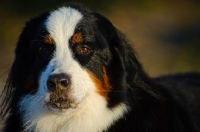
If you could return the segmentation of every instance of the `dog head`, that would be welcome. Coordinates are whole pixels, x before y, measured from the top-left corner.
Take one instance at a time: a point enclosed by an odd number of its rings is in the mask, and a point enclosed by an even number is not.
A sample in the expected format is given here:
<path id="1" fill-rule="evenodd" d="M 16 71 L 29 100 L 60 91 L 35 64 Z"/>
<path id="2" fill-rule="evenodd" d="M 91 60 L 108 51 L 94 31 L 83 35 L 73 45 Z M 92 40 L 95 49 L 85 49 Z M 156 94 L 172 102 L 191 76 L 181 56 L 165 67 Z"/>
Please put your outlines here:
<path id="1" fill-rule="evenodd" d="M 63 7 L 35 18 L 27 23 L 19 39 L 16 50 L 16 58 L 13 67 L 13 86 L 19 88 L 21 92 L 25 94 L 29 93 L 31 95 L 37 94 L 43 96 L 44 103 L 49 107 L 61 109 L 75 106 L 80 103 L 86 98 L 94 93 L 96 93 L 106 101 L 108 106 L 112 107 L 122 101 L 125 93 L 116 93 L 113 91 L 124 91 L 124 84 L 126 84 L 127 74 L 125 63 L 127 63 L 125 59 L 125 54 L 129 54 L 124 51 L 124 38 L 114 26 L 105 18 L 101 15 L 97 13 L 81 7 L 73 6 Z M 133 73 L 136 71 L 132 69 Z M 114 100 L 112 96 L 116 97 Z"/>
<path id="2" fill-rule="evenodd" d="M 15 52 L 15 59 L 10 73 L 11 86 L 10 91 L 15 91 L 9 96 L 13 96 L 10 105 L 14 105 L 18 108 L 18 112 L 22 114 L 23 121 L 31 127 L 38 123 L 42 115 L 64 114 L 69 119 L 73 116 L 82 113 L 98 113 L 100 114 L 91 114 L 96 119 L 102 115 L 104 117 L 108 116 L 111 118 L 107 122 L 112 122 L 122 116 L 128 109 L 126 94 L 127 94 L 127 89 L 134 84 L 134 80 L 138 79 L 142 70 L 130 46 L 123 35 L 112 25 L 110 21 L 100 14 L 90 10 L 80 5 L 68 5 L 43 14 L 28 21 L 19 38 Z"/>

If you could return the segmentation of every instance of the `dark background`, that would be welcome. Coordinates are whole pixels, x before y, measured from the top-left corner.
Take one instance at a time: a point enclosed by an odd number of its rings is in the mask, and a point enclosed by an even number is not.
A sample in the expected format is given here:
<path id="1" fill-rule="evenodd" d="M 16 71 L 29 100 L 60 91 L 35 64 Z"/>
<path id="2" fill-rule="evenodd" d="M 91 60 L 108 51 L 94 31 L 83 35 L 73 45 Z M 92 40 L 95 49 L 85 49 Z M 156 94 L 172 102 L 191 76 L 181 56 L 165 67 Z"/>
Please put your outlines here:
<path id="1" fill-rule="evenodd" d="M 179 72 L 200 71 L 200 1 L 196 0 L 162 0 L 164 1 L 156 0 L 114 0 L 77 0 L 76 2 L 82 3 L 100 12 L 110 19 L 115 26 L 127 35 L 127 36 L 132 42 L 134 48 L 137 52 L 139 58 L 145 69 L 150 76 L 154 77 L 159 75 L 168 74 Z M 26 21 L 35 16 L 43 12 L 59 6 L 70 1 L 58 0 L 9 0 L 5 1 L 0 1 L 0 90 L 3 86 L 13 60 L 13 53 L 17 39 Z"/>

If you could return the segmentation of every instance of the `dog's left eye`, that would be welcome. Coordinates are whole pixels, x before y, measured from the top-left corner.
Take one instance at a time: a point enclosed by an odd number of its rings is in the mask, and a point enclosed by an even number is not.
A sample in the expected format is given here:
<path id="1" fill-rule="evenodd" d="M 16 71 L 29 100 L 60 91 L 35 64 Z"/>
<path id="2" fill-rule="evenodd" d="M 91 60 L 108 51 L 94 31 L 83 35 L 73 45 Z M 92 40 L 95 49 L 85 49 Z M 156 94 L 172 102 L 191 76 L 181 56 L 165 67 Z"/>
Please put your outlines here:
<path id="1" fill-rule="evenodd" d="M 86 54 L 90 52 L 90 48 L 89 48 L 85 46 L 81 47 L 81 48 L 79 52 L 83 54 Z"/>
<path id="2" fill-rule="evenodd" d="M 91 48 L 87 47 L 89 46 L 84 45 L 82 46 L 77 48 L 76 52 L 75 51 L 75 55 L 76 53 L 80 54 L 87 54 L 92 52 Z"/>

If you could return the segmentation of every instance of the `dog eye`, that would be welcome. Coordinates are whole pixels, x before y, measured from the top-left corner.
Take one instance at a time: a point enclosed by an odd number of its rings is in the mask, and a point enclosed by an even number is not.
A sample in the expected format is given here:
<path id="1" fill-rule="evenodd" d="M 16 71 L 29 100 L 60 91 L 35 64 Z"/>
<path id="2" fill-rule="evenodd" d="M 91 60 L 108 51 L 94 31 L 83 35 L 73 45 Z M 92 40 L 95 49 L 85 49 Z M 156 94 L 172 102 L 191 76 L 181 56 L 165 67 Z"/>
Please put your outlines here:
<path id="1" fill-rule="evenodd" d="M 40 47 L 40 52 L 43 54 L 48 54 L 49 52 L 49 48 L 45 46 L 41 46 L 43 47 Z"/>
<path id="2" fill-rule="evenodd" d="M 91 49 L 89 47 L 85 46 L 84 46 L 80 48 L 79 53 L 86 54 L 91 52 Z"/>

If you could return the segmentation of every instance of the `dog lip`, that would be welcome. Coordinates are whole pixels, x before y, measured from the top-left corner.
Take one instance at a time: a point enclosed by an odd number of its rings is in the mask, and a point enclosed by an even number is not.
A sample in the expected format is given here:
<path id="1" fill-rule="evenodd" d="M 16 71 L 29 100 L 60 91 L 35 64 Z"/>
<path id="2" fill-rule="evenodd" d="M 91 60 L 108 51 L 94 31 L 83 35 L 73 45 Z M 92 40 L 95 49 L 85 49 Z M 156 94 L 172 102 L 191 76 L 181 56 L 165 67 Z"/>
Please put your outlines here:
<path id="1" fill-rule="evenodd" d="M 64 109 L 75 108 L 77 107 L 77 103 L 74 102 L 69 100 L 63 99 L 58 99 L 56 100 L 51 100 L 44 103 L 48 106 L 48 107 L 60 109 Z"/>

